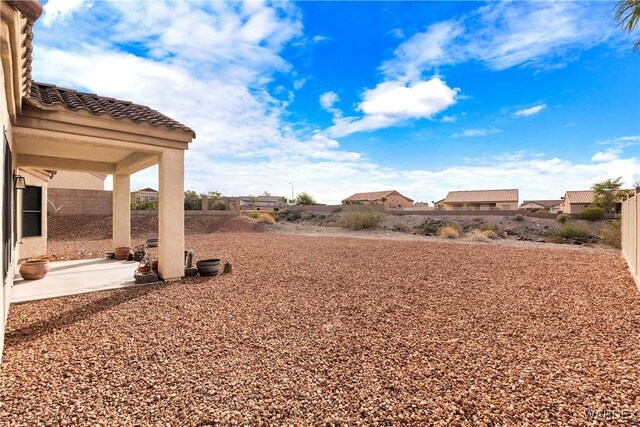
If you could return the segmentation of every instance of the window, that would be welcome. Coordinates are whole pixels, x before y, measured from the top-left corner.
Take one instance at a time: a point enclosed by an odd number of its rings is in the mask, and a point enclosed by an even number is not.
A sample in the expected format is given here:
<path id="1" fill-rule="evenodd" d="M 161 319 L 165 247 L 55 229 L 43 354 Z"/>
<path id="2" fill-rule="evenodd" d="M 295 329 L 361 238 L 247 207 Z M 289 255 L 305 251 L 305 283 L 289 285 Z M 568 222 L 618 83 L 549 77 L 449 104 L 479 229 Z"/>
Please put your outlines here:
<path id="1" fill-rule="evenodd" d="M 6 135 L 4 135 L 4 143 L 3 196 L 2 219 L 3 245 L 3 287 L 8 273 L 8 267 L 11 262 L 12 252 L 12 227 L 11 223 L 12 213 L 12 201 L 13 187 L 12 182 L 13 178 L 12 161 L 12 155 Z"/>
<path id="2" fill-rule="evenodd" d="M 42 236 L 42 188 L 35 186 L 27 186 L 23 192 L 22 209 L 22 237 L 27 237 Z"/>

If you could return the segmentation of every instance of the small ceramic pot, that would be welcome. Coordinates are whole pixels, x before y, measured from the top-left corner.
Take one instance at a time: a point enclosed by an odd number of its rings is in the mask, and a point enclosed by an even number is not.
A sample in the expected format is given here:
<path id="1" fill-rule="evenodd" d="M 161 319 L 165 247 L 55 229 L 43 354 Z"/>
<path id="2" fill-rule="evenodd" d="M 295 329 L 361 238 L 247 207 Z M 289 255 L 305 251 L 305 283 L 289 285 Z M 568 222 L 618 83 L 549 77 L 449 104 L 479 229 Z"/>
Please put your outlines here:
<path id="1" fill-rule="evenodd" d="M 115 257 L 118 260 L 127 260 L 131 251 L 131 247 L 118 247 L 114 249 Z"/>
<path id="2" fill-rule="evenodd" d="M 45 277 L 49 270 L 49 260 L 27 260 L 20 265 L 19 272 L 23 279 L 28 280 L 36 280 L 41 279 Z"/>
<path id="3" fill-rule="evenodd" d="M 202 260 L 197 262 L 196 264 L 198 271 L 201 276 L 214 276 L 218 274 L 220 269 L 220 265 L 221 259 L 208 259 L 206 260 Z"/>

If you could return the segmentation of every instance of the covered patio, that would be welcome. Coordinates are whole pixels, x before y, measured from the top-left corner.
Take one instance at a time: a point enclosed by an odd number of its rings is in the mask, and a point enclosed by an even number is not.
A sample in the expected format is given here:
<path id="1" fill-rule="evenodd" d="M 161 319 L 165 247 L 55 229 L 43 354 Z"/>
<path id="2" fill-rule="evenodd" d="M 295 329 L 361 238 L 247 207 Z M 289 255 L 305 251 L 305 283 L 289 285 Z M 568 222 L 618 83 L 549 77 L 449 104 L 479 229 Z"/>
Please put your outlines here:
<path id="1" fill-rule="evenodd" d="M 122 288 L 136 285 L 133 279 L 134 272 L 137 267 L 138 263 L 134 261 L 121 261 L 106 259 L 90 259 L 86 260 L 59 261 L 50 263 L 49 272 L 45 278 L 38 280 L 24 280 L 18 274 L 14 279 L 14 284 L 11 299 L 12 304 L 73 295 L 91 292 Z"/>
<path id="2" fill-rule="evenodd" d="M 113 223 L 112 230 L 113 248 L 131 246 L 130 225 L 130 178 L 132 174 L 154 165 L 158 164 L 159 200 L 158 252 L 159 276 L 166 281 L 179 280 L 184 274 L 183 254 L 184 248 L 184 152 L 195 135 L 194 131 L 174 120 L 146 106 L 32 81 L 28 97 L 23 100 L 22 110 L 13 129 L 17 168 L 21 170 L 57 171 L 62 170 L 100 173 L 113 175 Z"/>

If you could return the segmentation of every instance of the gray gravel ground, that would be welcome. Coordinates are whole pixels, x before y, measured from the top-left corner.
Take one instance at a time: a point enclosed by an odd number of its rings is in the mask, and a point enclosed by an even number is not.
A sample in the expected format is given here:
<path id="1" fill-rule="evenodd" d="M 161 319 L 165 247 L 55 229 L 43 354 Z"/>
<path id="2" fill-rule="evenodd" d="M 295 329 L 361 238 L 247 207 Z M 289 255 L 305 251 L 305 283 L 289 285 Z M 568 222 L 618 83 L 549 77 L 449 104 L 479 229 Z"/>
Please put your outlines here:
<path id="1" fill-rule="evenodd" d="M 619 255 L 606 252 L 483 244 L 448 244 L 435 241 L 368 239 L 264 233 L 187 234 L 188 245 L 200 258 L 218 256 L 233 263 L 233 274 L 212 278 L 193 278 L 182 282 L 89 294 L 12 306 L 3 363 L 0 367 L 0 425 L 543 425 L 611 425 L 602 420 L 593 424 L 586 419 L 585 410 L 640 410 L 640 296 Z M 105 241 L 86 242 L 87 248 L 109 243 Z"/>

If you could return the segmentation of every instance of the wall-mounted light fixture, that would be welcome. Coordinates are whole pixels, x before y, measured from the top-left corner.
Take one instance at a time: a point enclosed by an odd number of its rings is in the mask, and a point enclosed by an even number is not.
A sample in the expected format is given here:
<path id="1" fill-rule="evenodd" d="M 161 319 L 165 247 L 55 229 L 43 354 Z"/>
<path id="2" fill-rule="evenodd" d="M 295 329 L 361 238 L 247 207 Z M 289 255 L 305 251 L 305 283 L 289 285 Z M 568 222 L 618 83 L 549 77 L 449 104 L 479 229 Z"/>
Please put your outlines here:
<path id="1" fill-rule="evenodd" d="M 14 175 L 14 188 L 17 190 L 24 190 L 26 187 L 26 181 L 24 177 L 19 175 Z"/>

